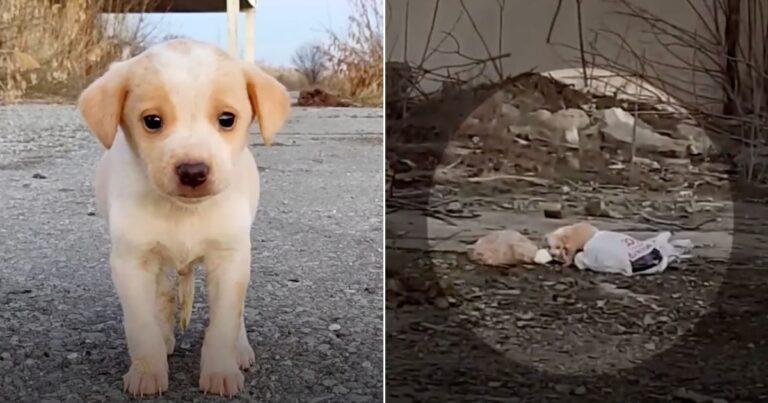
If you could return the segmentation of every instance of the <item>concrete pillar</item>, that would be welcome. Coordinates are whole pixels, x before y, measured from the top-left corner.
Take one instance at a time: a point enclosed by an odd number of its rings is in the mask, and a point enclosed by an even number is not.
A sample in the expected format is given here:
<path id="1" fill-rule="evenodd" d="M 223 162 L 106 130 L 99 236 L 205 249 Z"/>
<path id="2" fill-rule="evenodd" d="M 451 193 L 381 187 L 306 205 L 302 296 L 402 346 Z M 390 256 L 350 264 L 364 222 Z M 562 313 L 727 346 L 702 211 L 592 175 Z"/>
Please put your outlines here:
<path id="1" fill-rule="evenodd" d="M 249 8 L 245 10 L 245 44 L 244 57 L 246 61 L 250 62 L 254 62 L 254 24 L 255 8 Z"/>
<path id="2" fill-rule="evenodd" d="M 228 34 L 228 51 L 230 55 L 237 58 L 238 57 L 237 46 L 237 17 L 239 13 L 239 0 L 227 0 L 227 12 Z"/>

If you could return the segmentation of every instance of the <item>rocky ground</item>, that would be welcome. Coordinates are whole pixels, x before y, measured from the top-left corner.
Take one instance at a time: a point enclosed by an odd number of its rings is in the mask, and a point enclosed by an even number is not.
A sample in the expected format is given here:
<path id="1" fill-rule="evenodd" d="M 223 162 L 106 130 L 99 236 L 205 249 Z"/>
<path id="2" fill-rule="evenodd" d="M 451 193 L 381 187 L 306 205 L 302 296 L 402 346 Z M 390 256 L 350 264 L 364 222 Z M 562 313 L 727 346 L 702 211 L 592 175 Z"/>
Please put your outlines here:
<path id="1" fill-rule="evenodd" d="M 296 108 L 272 148 L 263 148 L 257 134 L 252 135 L 251 145 L 262 175 L 262 199 L 253 232 L 253 272 L 245 309 L 247 332 L 257 356 L 255 367 L 245 374 L 246 389 L 236 401 L 382 401 L 381 182 L 381 111 L 374 109 Z M 129 399 L 120 389 L 128 363 L 119 303 L 112 287 L 107 262 L 109 246 L 103 221 L 96 215 L 90 182 L 101 146 L 86 130 L 73 105 L 20 105 L 0 107 L 0 358 L 0 401 L 120 401 Z M 202 272 L 199 276 L 191 328 L 177 336 L 177 350 L 169 357 L 170 389 L 159 401 L 204 401 L 197 389 L 201 340 L 206 318 Z"/>
<path id="2" fill-rule="evenodd" d="M 564 101 L 550 110 L 592 102 L 562 90 L 541 94 L 541 82 L 532 87 L 515 89 L 510 97 L 476 92 L 445 99 L 448 107 L 432 104 L 391 125 L 398 130 L 388 134 L 387 257 L 386 364 L 388 401 L 414 401 L 759 401 L 768 398 L 765 333 L 768 329 L 768 273 L 765 269 L 768 211 L 765 198 L 746 195 L 737 188 L 733 165 L 713 154 L 703 156 L 693 145 L 712 144 L 675 138 L 676 150 L 657 150 L 649 142 L 630 164 L 627 144 L 608 144 L 596 112 L 590 118 L 602 143 L 588 151 L 582 142 L 566 145 L 551 136 L 559 134 L 530 122 L 499 124 L 506 110 L 519 117 L 519 94 L 529 99 Z M 490 231 L 513 228 L 543 246 L 542 236 L 556 227 L 587 220 L 601 229 L 623 232 L 642 239 L 662 231 L 673 231 L 674 237 L 694 241 L 693 256 L 657 275 L 630 277 L 594 273 L 556 264 L 489 267 L 467 260 L 466 247 Z M 546 218 L 543 210 L 555 205 L 562 218 Z M 495 106 L 484 99 L 498 99 Z"/>

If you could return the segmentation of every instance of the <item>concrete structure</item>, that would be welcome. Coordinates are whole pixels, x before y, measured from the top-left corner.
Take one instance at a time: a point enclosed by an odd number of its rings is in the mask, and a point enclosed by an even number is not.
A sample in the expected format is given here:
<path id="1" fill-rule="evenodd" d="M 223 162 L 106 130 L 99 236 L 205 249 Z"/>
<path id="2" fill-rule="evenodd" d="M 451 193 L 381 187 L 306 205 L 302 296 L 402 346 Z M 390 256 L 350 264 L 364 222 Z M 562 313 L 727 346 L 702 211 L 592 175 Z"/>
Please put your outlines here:
<path id="1" fill-rule="evenodd" d="M 558 0 L 506 0 L 502 11 L 497 0 L 466 0 L 462 3 L 467 8 L 492 55 L 510 53 L 501 64 L 505 76 L 532 70 L 541 72 L 572 67 L 580 67 L 579 36 L 576 1 L 564 0 L 549 42 L 547 38 L 552 20 L 558 5 Z M 634 63 L 627 51 L 620 50 L 619 44 L 624 41 L 635 49 L 646 52 L 648 58 L 668 63 L 680 63 L 667 53 L 643 24 L 622 14 L 618 2 L 607 0 L 584 0 L 582 4 L 582 30 L 587 48 L 594 40 L 594 46 L 598 51 L 624 63 Z M 436 0 L 386 0 L 387 19 L 386 46 L 388 61 L 402 61 L 406 58 L 412 65 L 420 63 L 428 37 Z M 459 18 L 464 13 L 460 0 L 440 0 L 435 26 L 432 30 L 432 47 L 442 40 L 446 31 L 452 32 L 456 40 L 449 38 L 443 43 L 443 49 L 454 51 L 459 46 L 463 54 L 480 59 L 487 58 L 488 54 L 473 25 L 466 16 Z M 688 27 L 692 31 L 697 30 L 698 18 L 685 1 L 647 0 L 633 0 L 633 4 L 663 16 L 678 26 Z M 718 96 L 719 88 L 702 75 L 692 77 L 690 72 L 656 66 L 661 74 L 675 77 L 686 85 L 695 83 L 700 95 Z M 427 68 L 466 63 L 467 59 L 448 53 L 436 53 L 424 64 Z M 483 77 L 497 80 L 497 72 L 489 65 Z M 693 53 L 678 49 L 687 61 L 692 59 Z M 616 37 L 605 30 L 620 33 Z M 672 95 L 683 95 L 667 89 Z M 498 30 L 503 20 L 502 33 Z M 406 7 L 408 24 L 406 29 Z"/>
<path id="2" fill-rule="evenodd" d="M 237 23 L 237 15 L 242 10 L 245 14 L 245 39 L 244 60 L 254 62 L 254 19 L 256 0 L 154 0 L 145 4 L 138 2 L 116 6 L 110 2 L 104 3 L 105 12 L 112 12 L 116 11 L 130 13 L 134 12 L 151 13 L 186 12 L 227 12 L 228 28 L 228 52 L 235 57 L 240 57 L 237 53 L 237 38 L 238 34 Z"/>

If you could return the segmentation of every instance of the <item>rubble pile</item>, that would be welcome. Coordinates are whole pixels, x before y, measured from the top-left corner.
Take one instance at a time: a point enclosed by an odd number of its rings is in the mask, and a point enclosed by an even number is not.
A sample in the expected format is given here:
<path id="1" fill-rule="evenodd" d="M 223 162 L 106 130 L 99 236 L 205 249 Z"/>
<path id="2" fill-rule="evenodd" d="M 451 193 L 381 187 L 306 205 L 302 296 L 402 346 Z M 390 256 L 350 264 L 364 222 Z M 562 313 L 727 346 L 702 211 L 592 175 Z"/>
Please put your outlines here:
<path id="1" fill-rule="evenodd" d="M 298 106 L 313 107 L 349 107 L 354 106 L 353 103 L 347 100 L 343 99 L 336 95 L 319 88 L 315 88 L 313 89 L 301 90 L 298 99 L 297 104 Z"/>
<path id="2" fill-rule="evenodd" d="M 647 93 L 634 99 L 626 95 L 600 93 L 593 88 L 577 88 L 573 85 L 544 74 L 525 73 L 505 81 L 501 90 L 480 105 L 462 124 L 451 142 L 449 161 L 461 156 L 468 167 L 468 176 L 504 174 L 522 174 L 553 178 L 569 171 L 605 172 L 607 168 L 616 171 L 631 165 L 639 166 L 639 172 L 687 169 L 715 157 L 718 151 L 703 128 L 679 105 L 671 105 L 669 96 L 652 103 Z M 507 163 L 487 164 L 489 157 L 495 156 Z M 547 165 L 553 165 L 547 172 Z"/>

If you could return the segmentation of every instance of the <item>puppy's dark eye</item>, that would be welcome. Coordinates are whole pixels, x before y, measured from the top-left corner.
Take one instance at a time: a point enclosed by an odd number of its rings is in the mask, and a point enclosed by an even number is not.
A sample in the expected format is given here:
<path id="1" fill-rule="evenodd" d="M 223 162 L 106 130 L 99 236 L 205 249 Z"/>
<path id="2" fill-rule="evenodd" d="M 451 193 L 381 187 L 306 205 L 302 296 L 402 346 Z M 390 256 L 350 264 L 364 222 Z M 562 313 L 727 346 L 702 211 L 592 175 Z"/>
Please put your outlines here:
<path id="1" fill-rule="evenodd" d="M 233 127 L 235 122 L 235 115 L 229 112 L 222 112 L 218 117 L 218 121 L 219 125 L 223 128 L 228 129 Z"/>
<path id="2" fill-rule="evenodd" d="M 162 128 L 162 120 L 160 116 L 152 114 L 153 115 L 147 115 L 143 117 L 143 121 L 145 128 L 149 131 L 156 131 Z"/>

